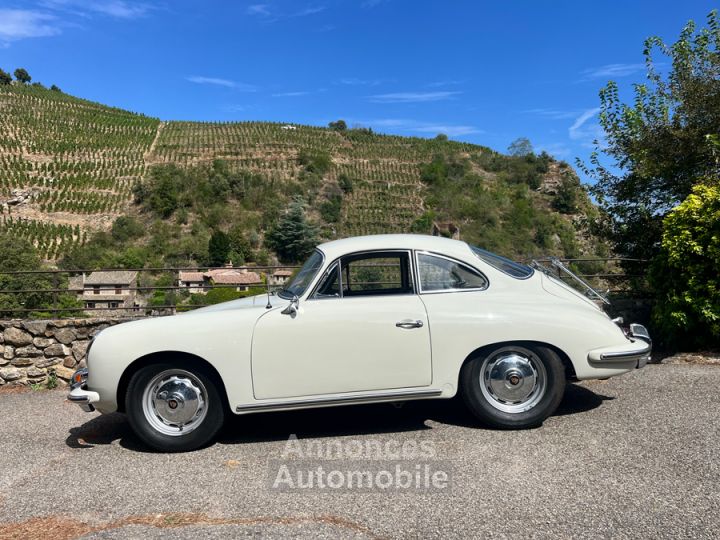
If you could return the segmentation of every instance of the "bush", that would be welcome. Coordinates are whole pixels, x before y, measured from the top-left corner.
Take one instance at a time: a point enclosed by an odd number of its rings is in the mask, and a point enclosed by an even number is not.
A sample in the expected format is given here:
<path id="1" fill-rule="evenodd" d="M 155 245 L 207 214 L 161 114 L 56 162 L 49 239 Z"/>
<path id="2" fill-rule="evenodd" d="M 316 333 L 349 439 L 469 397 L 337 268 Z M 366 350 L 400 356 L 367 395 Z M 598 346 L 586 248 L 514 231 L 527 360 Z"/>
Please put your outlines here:
<path id="1" fill-rule="evenodd" d="M 552 204 L 554 209 L 561 213 L 568 214 L 574 214 L 578 209 L 578 191 L 580 187 L 575 177 L 568 174 L 564 174 Z"/>
<path id="2" fill-rule="evenodd" d="M 714 185 L 698 185 L 693 188 L 692 193 L 663 220 L 662 243 L 660 253 L 653 261 L 650 274 L 650 282 L 656 294 L 656 303 L 653 310 L 653 322 L 668 346 L 672 348 L 720 346 L 720 231 L 720 186 Z"/>
<path id="3" fill-rule="evenodd" d="M 328 125 L 331 130 L 343 132 L 347 130 L 347 125 L 345 121 L 341 119 L 334 122 L 330 122 Z"/>
<path id="4" fill-rule="evenodd" d="M 121 216 L 115 220 L 112 226 L 111 233 L 112 237 L 119 242 L 124 242 L 144 236 L 145 230 L 144 226 L 131 216 Z"/>
<path id="5" fill-rule="evenodd" d="M 323 152 L 315 153 L 305 150 L 299 151 L 298 160 L 299 164 L 304 167 L 305 171 L 322 176 L 332 168 L 332 160 L 329 154 Z"/>
<path id="6" fill-rule="evenodd" d="M 346 174 L 339 174 L 338 180 L 338 184 L 341 190 L 346 194 L 352 193 L 354 187 L 352 178 Z"/>

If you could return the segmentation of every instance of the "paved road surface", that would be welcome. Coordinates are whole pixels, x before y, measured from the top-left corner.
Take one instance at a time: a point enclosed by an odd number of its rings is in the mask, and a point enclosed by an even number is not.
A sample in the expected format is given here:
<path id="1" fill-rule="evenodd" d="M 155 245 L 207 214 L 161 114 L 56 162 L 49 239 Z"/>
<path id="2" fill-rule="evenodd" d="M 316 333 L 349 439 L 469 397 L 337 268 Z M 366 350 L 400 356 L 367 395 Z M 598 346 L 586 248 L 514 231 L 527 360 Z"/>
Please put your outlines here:
<path id="1" fill-rule="evenodd" d="M 150 452 L 134 438 L 123 416 L 88 414 L 63 401 L 63 392 L 0 393 L 0 538 L 141 538 L 315 537 L 386 538 L 491 536 L 496 537 L 578 537 L 587 535 L 626 538 L 649 537 L 720 537 L 720 366 L 683 366 L 657 365 L 607 382 L 591 382 L 569 387 L 559 413 L 538 429 L 521 432 L 478 429 L 458 402 L 415 402 L 398 409 L 385 405 L 268 414 L 232 419 L 215 445 L 188 455 L 166 455 Z M 283 465 L 299 468 L 310 457 L 327 471 L 362 466 L 391 468 L 398 461 L 406 467 L 426 466 L 449 475 L 449 487 L 413 490 L 277 490 L 270 487 Z M 299 438 L 288 443 L 291 433 Z"/>

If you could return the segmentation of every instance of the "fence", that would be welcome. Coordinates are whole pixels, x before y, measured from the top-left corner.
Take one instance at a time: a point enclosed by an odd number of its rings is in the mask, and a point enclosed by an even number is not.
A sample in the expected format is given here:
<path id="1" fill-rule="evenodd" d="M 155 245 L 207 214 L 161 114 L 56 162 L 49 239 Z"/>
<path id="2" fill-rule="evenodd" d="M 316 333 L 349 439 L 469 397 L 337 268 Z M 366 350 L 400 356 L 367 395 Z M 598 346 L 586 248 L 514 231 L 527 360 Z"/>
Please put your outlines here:
<path id="1" fill-rule="evenodd" d="M 300 267 L 292 265 L 269 265 L 213 268 L 173 267 L 128 269 L 124 268 L 73 270 L 26 270 L 0 273 L 0 316 L 23 317 L 81 317 L 89 314 L 141 316 L 164 315 L 203 307 L 210 304 L 207 294 L 215 289 L 228 289 L 238 291 L 238 297 L 250 293 L 260 287 L 273 291 L 283 286 L 275 276 L 277 270 L 295 270 Z M 606 293 L 625 298 L 644 298 L 648 296 L 643 287 L 639 286 L 644 277 L 641 271 L 646 262 L 638 259 L 608 258 L 578 259 L 564 258 L 559 260 L 570 267 L 580 277 Z M 193 288 L 180 281 L 180 272 L 210 275 L 221 272 L 237 275 L 256 273 L 259 279 L 249 282 L 224 284 L 215 282 L 210 278 Z M 136 274 L 136 278 L 126 286 L 116 287 L 116 283 L 102 283 L 98 293 L 95 285 L 72 286 L 71 280 L 98 272 L 119 272 Z M 47 276 L 45 287 L 23 287 L 28 276 Z M 560 280 L 568 281 L 569 277 L 558 268 L 548 266 Z M 74 296 L 76 302 L 83 302 L 82 306 L 62 304 L 67 295 Z M 154 298 L 156 292 L 173 293 L 162 297 L 171 302 L 157 303 Z M 629 262 L 638 272 L 626 273 L 621 267 Z M 106 303 L 106 307 L 88 307 L 94 303 Z M 550 263 L 551 259 L 536 259 L 542 264 Z M 119 305 L 130 298 L 132 305 Z M 600 269 L 583 272 L 583 268 Z M 173 284 L 156 284 L 160 281 Z M 9 288 L 8 284 L 20 284 Z"/>
<path id="2" fill-rule="evenodd" d="M 271 266 L 251 266 L 208 268 L 186 267 L 86 269 L 76 270 L 31 270 L 0 272 L 0 315 L 20 316 L 30 314 L 48 314 L 54 316 L 81 316 L 85 313 L 99 312 L 116 315 L 161 315 L 203 307 L 212 303 L 203 301 L 210 291 L 218 289 L 234 290 L 242 294 L 256 288 L 273 291 L 281 288 L 282 284 L 274 275 L 277 270 L 295 271 L 298 267 L 293 265 Z M 93 274 L 114 272 L 136 275 L 127 283 L 109 281 L 86 285 L 85 277 Z M 46 276 L 47 287 L 5 287 L 8 280 L 22 284 L 30 276 Z M 175 297 L 174 302 L 162 304 L 153 303 L 150 297 L 156 292 L 185 293 L 180 304 Z M 258 279 L 231 283 L 215 283 L 211 276 L 216 273 L 234 276 L 258 275 Z M 180 272 L 208 275 L 208 279 L 190 286 L 180 280 Z M 63 295 L 74 295 L 77 301 L 84 302 L 84 306 L 66 306 L 62 304 Z M 19 297 L 33 305 L 20 307 L 8 300 Z M 73 286 L 72 278 L 81 278 L 82 286 Z M 87 307 L 97 303 L 108 304 L 101 307 Z M 171 284 L 144 283 L 148 281 L 159 281 Z M 119 305 L 128 301 L 133 305 Z"/>

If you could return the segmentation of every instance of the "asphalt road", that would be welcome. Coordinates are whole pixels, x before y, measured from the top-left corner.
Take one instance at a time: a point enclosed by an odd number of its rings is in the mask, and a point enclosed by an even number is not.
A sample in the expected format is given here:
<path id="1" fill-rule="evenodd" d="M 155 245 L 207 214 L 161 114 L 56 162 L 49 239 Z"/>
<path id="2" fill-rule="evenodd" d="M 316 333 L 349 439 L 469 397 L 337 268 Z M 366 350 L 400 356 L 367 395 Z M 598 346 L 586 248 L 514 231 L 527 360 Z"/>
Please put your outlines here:
<path id="1" fill-rule="evenodd" d="M 488 537 L 720 537 L 720 366 L 654 365 L 614 380 L 570 385 L 559 412 L 538 429 L 520 432 L 494 431 L 476 427 L 459 402 L 415 402 L 398 409 L 389 405 L 352 407 L 241 417 L 229 422 L 216 445 L 190 454 L 164 455 L 148 451 L 134 438 L 123 415 L 90 415 L 65 402 L 63 392 L 0 393 L 0 538 L 133 538 L 326 537 L 331 538 Z M 388 468 L 398 462 L 407 468 L 428 466 L 449 476 L 445 488 L 434 484 L 428 489 L 273 489 L 282 465 L 301 470 L 307 460 L 328 470 Z"/>

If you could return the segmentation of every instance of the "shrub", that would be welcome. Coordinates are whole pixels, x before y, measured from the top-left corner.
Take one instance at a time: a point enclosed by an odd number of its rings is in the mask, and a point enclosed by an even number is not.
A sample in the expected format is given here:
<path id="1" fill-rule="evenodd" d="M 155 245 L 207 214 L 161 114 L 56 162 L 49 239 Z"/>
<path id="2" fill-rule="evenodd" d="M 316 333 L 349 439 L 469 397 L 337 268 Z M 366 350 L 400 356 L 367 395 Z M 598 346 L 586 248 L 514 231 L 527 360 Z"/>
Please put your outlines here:
<path id="1" fill-rule="evenodd" d="M 718 346 L 720 342 L 720 234 L 720 186 L 716 183 L 712 185 L 698 185 L 693 188 L 692 193 L 663 219 L 663 229 L 660 253 L 653 261 L 650 274 L 650 282 L 656 294 L 656 302 L 653 312 L 653 321 L 668 345 L 674 348 L 683 347 Z"/>
<path id="2" fill-rule="evenodd" d="M 578 208 L 578 191 L 580 187 L 575 177 L 571 175 L 565 174 L 562 178 L 556 194 L 553 200 L 553 208 L 561 213 L 568 214 L 572 214 L 576 212 Z"/>

